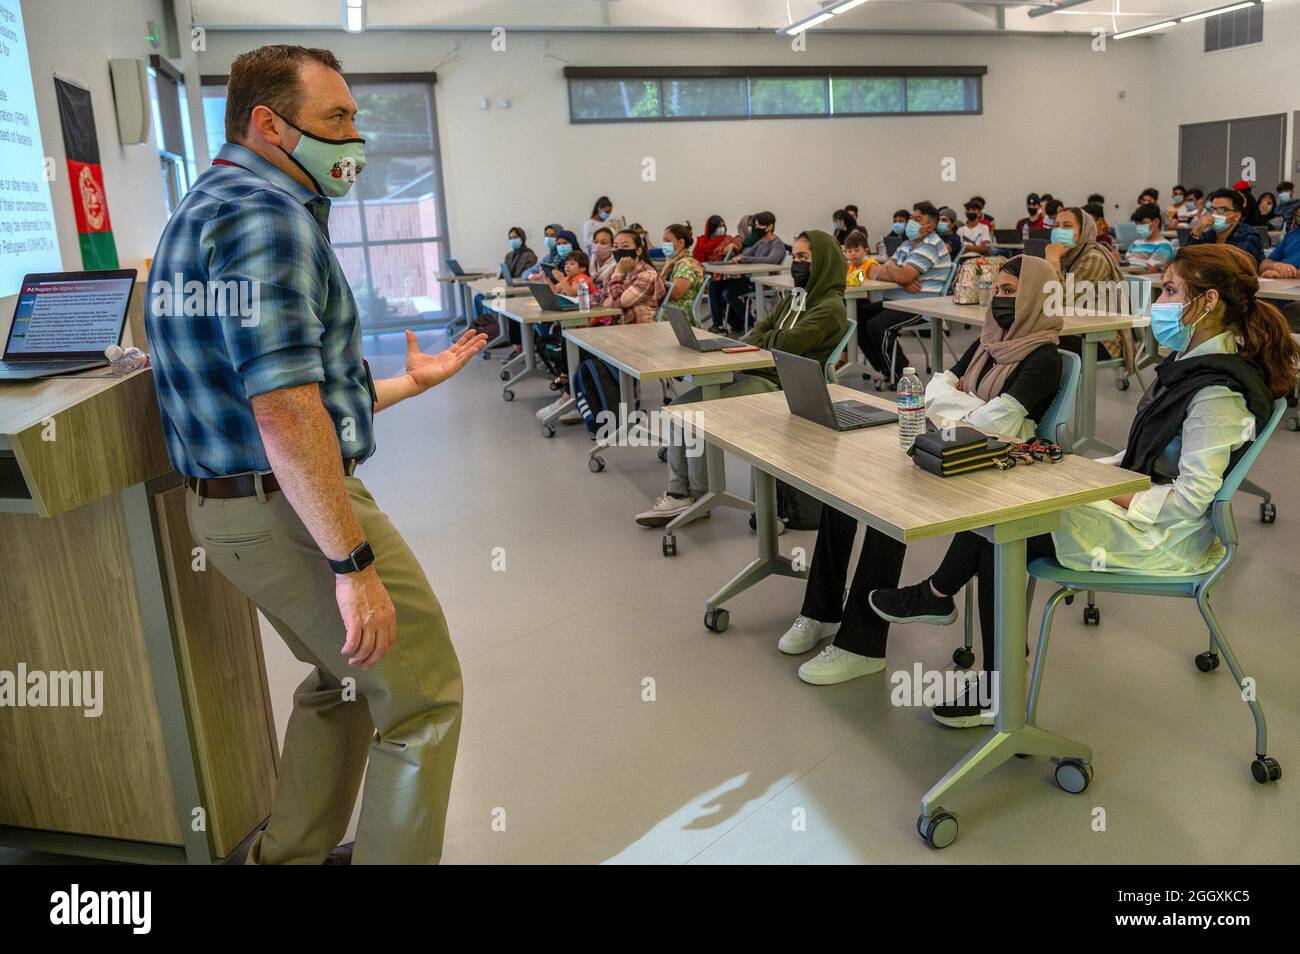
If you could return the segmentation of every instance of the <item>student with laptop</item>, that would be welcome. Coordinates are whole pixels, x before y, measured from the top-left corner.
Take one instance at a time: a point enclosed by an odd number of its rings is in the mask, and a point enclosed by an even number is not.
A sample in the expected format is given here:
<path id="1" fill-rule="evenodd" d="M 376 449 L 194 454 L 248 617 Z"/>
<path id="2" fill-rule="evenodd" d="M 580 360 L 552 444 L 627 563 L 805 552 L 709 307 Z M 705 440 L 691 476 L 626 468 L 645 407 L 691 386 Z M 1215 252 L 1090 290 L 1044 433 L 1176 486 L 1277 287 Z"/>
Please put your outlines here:
<path id="1" fill-rule="evenodd" d="M 560 232 L 564 230 L 562 225 L 556 224 L 549 224 L 544 227 L 543 243 L 546 251 L 543 257 L 526 270 L 520 277 L 524 281 L 536 281 L 543 265 L 558 267 L 561 260 L 556 253 Z"/>
<path id="2" fill-rule="evenodd" d="M 21 283 L 0 367 L 0 380 L 30 380 L 107 366 L 106 349 L 120 343 L 137 274 L 134 269 L 104 271 L 27 274 Z M 184 290 L 178 288 L 163 306 L 184 316 Z"/>
<path id="3" fill-rule="evenodd" d="M 1152 328 L 1159 343 L 1172 351 L 1157 368 L 1156 382 L 1141 399 L 1124 450 L 1102 461 L 1150 476 L 1150 489 L 1061 511 L 1058 530 L 1025 540 L 1028 560 L 1051 556 L 1065 567 L 1096 572 L 1098 551 L 1105 553 L 1104 571 L 1160 576 L 1206 572 L 1219 556 L 1209 508 L 1225 476 L 1271 415 L 1273 401 L 1293 391 L 1300 354 L 1278 309 L 1258 296 L 1254 262 L 1237 248 L 1206 244 L 1180 249 L 1166 273 L 1152 316 Z M 973 577 L 979 578 L 979 612 L 986 672 L 992 669 L 994 610 L 993 545 L 973 531 L 957 533 L 935 574 L 912 586 L 872 591 L 867 600 L 880 616 L 895 622 L 951 623 L 956 617 L 953 596 Z M 993 713 L 958 698 L 934 710 L 935 719 L 953 728 L 992 724 Z"/>
<path id="4" fill-rule="evenodd" d="M 791 271 L 796 289 L 803 291 L 784 298 L 743 338 L 745 344 L 772 351 L 778 350 L 814 359 L 822 366 L 846 332 L 847 320 L 844 299 L 846 264 L 843 252 L 833 236 L 821 230 L 809 230 L 795 238 Z M 636 522 L 643 527 L 662 527 L 691 506 L 708 489 L 704 455 L 688 458 L 681 434 L 676 431 L 667 449 L 668 479 L 666 491 L 650 508 L 636 516 Z M 778 390 L 779 378 L 773 367 L 736 373 L 734 381 L 721 389 L 723 398 Z M 696 403 L 703 397 L 701 388 L 695 387 L 676 398 L 674 405 Z"/>
<path id="5" fill-rule="evenodd" d="M 1057 280 L 1055 272 L 1041 259 L 1020 256 L 1010 259 L 995 278 L 994 291 L 980 335 L 953 368 L 934 375 L 926 389 L 927 411 L 932 420 L 958 422 L 1019 439 L 1029 437 L 1053 401 L 1060 385 L 1061 361 L 1056 346 L 1063 319 L 1045 314 L 1050 289 Z M 844 592 L 857 524 L 852 518 L 828 506 L 823 510 L 802 609 L 777 646 L 782 653 L 803 654 L 831 635 L 835 641 L 799 667 L 799 678 L 812 685 L 831 685 L 883 670 L 889 623 L 872 609 L 866 599 L 873 589 L 898 586 L 906 546 L 868 526 L 846 603 Z"/>

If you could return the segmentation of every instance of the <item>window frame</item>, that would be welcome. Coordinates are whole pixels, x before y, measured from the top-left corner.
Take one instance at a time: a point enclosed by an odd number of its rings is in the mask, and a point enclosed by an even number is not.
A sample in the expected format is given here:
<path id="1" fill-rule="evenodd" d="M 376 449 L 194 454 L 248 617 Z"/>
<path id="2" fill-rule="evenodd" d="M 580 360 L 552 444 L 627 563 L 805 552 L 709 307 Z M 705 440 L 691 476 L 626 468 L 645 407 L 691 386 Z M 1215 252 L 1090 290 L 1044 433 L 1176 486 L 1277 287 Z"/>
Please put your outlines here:
<path id="1" fill-rule="evenodd" d="M 724 122 L 766 120 L 933 116 L 976 116 L 984 113 L 983 78 L 988 71 L 986 66 L 959 65 L 955 66 L 817 66 L 795 67 L 756 66 L 655 67 L 585 67 L 565 66 L 564 71 L 570 125 L 672 122 Z M 903 80 L 904 107 L 907 102 L 906 79 L 920 77 L 974 79 L 975 109 L 928 111 L 854 112 L 834 112 L 833 80 L 837 78 L 886 78 Z M 659 115 L 648 117 L 576 117 L 574 113 L 574 81 L 617 80 L 654 81 L 659 84 Z M 746 114 L 740 115 L 669 116 L 664 114 L 664 80 L 744 78 L 746 93 Z M 752 112 L 752 79 L 804 79 L 821 78 L 825 83 L 824 112 L 756 114 Z"/>

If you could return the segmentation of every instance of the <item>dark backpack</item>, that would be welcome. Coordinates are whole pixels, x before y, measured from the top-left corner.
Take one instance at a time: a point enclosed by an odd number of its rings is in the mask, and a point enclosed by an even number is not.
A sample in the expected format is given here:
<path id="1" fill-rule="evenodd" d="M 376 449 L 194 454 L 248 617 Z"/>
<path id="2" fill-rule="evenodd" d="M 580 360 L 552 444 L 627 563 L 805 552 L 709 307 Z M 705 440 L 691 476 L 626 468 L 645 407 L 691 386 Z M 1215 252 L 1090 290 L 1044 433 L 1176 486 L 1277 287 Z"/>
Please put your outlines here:
<path id="1" fill-rule="evenodd" d="M 815 530 L 819 528 L 824 504 L 810 495 L 782 481 L 776 480 L 776 493 L 777 513 L 789 530 Z"/>
<path id="2" fill-rule="evenodd" d="M 607 364 L 594 358 L 587 358 L 579 364 L 574 379 L 571 383 L 577 408 L 589 433 L 596 434 L 601 422 L 596 417 L 603 411 L 608 411 L 618 420 L 619 390 L 618 380 Z"/>

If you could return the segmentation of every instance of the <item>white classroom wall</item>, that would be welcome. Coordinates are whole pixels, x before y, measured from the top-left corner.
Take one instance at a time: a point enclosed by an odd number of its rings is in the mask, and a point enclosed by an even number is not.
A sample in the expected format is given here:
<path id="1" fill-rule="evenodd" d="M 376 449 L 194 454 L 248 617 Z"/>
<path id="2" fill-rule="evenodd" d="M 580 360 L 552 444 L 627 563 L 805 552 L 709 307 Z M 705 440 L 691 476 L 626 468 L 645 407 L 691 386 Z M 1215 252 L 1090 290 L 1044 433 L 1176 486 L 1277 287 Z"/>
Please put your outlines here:
<path id="1" fill-rule="evenodd" d="M 716 210 L 733 226 L 741 213 L 767 207 L 778 215 L 778 232 L 788 240 L 799 228 L 830 226 L 831 211 L 849 201 L 858 204 L 875 240 L 895 208 L 921 198 L 957 206 L 973 193 L 984 194 L 1000 224 L 1013 225 L 1031 188 L 1080 202 L 1094 190 L 1125 208 L 1152 174 L 1148 160 L 1154 106 L 1149 87 L 1149 46 L 1143 42 L 1113 44 L 1107 53 L 1092 52 L 1089 37 L 810 36 L 806 53 L 794 53 L 786 38 L 752 34 L 507 34 L 507 51 L 494 54 L 488 33 L 374 31 L 355 36 L 336 32 L 210 31 L 199 64 L 203 74 L 224 74 L 234 55 L 263 43 L 289 41 L 330 47 L 353 73 L 430 71 L 459 43 L 455 57 L 437 67 L 437 106 L 453 254 L 468 265 L 499 262 L 508 225 L 523 225 L 532 239 L 545 222 L 557 220 L 576 230 L 589 214 L 596 195 L 609 194 L 619 212 L 653 229 L 687 218 L 698 227 Z M 983 116 L 760 120 L 720 122 L 570 125 L 564 63 L 587 66 L 886 64 L 913 65 L 986 65 Z M 956 182 L 942 180 L 943 159 L 956 159 Z M 656 181 L 642 181 L 643 160 L 654 158 Z M 502 96 L 512 100 L 508 111 L 495 105 Z"/>
<path id="2" fill-rule="evenodd" d="M 1164 197 L 1177 176 L 1179 125 L 1282 113 L 1288 114 L 1286 152 L 1288 173 L 1284 178 L 1300 180 L 1299 156 L 1293 155 L 1294 115 L 1300 108 L 1300 1 L 1286 0 L 1265 5 L 1263 43 L 1209 53 L 1204 53 L 1204 31 L 1202 23 L 1185 24 L 1151 40 L 1152 66 L 1151 169 L 1156 172 L 1154 184 Z M 1275 181 L 1257 185 L 1255 194 L 1274 189 Z"/>

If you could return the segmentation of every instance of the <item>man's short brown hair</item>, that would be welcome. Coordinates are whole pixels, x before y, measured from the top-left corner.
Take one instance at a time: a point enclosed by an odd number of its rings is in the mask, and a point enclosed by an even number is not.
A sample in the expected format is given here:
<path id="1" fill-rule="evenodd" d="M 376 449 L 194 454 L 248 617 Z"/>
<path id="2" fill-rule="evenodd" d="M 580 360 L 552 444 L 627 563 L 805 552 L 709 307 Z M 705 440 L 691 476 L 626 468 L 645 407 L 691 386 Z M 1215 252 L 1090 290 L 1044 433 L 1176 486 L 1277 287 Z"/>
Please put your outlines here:
<path id="1" fill-rule="evenodd" d="M 341 63 L 330 50 L 283 44 L 272 44 L 263 46 L 240 55 L 232 62 L 228 81 L 225 120 L 225 134 L 227 142 L 241 142 L 246 134 L 252 111 L 257 105 L 265 105 L 284 118 L 294 122 L 303 101 L 303 92 L 298 73 L 303 63 L 314 61 L 342 73 Z"/>

